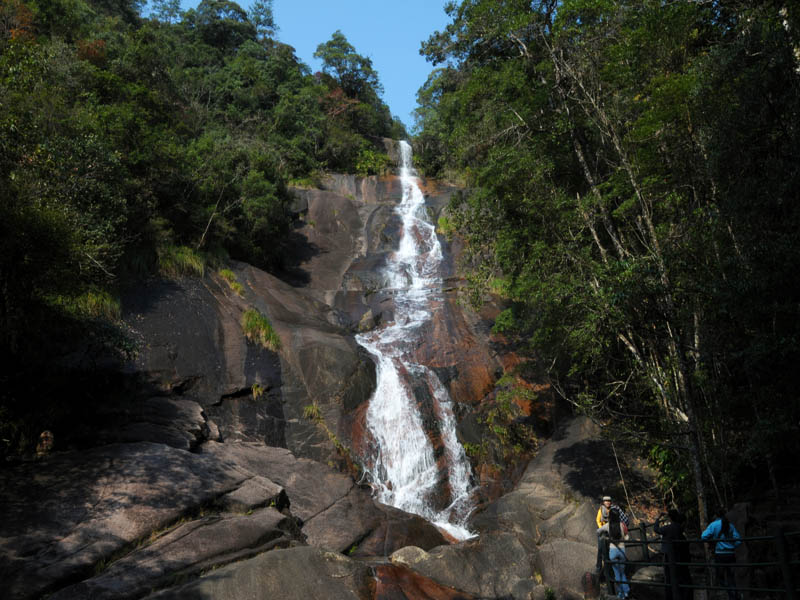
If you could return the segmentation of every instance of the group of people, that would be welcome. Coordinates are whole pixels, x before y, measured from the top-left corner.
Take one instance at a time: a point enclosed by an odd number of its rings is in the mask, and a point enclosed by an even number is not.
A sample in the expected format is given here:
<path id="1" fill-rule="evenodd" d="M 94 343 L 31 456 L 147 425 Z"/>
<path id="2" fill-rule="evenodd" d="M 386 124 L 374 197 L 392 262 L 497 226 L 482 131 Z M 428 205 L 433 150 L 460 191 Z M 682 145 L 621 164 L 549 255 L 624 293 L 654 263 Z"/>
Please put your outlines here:
<path id="1" fill-rule="evenodd" d="M 663 553 L 667 564 L 664 570 L 666 587 L 665 600 L 691 600 L 693 596 L 692 582 L 689 567 L 691 560 L 689 546 L 684 531 L 686 519 L 678 510 L 672 509 L 660 515 L 654 524 L 653 531 L 661 536 Z M 629 538 L 628 531 L 630 524 L 628 516 L 618 505 L 614 504 L 610 496 L 604 496 L 596 516 L 598 541 L 597 552 L 596 573 L 600 574 L 603 569 L 603 560 L 607 557 L 612 573 L 618 600 L 630 599 L 630 588 L 625 572 L 626 561 L 625 542 Z M 715 518 L 702 533 L 701 538 L 714 544 L 714 557 L 717 585 L 727 588 L 729 600 L 736 600 L 736 589 L 732 565 L 735 561 L 735 550 L 742 543 L 740 534 L 728 519 L 725 512 L 721 510 L 715 514 Z M 678 584 L 679 596 L 673 596 L 673 577 Z"/>
<path id="2" fill-rule="evenodd" d="M 619 599 L 624 600 L 630 596 L 630 589 L 625 572 L 625 562 L 627 558 L 625 550 L 625 541 L 629 538 L 628 527 L 630 523 L 628 516 L 618 505 L 613 504 L 611 496 L 604 496 L 596 516 L 598 542 L 597 547 L 596 571 L 599 575 L 602 571 L 604 557 L 606 553 L 606 543 L 608 547 L 608 558 L 614 577 L 615 588 Z"/>

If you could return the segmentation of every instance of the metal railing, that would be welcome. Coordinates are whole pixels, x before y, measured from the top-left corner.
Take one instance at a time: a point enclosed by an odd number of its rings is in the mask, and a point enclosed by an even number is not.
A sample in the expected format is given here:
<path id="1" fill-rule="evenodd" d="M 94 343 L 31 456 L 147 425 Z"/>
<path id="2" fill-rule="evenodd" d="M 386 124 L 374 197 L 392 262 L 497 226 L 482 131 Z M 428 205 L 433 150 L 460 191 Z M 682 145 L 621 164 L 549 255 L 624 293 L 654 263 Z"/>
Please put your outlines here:
<path id="1" fill-rule="evenodd" d="M 730 586 L 704 584 L 698 585 L 682 582 L 679 572 L 680 566 L 696 570 L 705 569 L 708 574 L 720 567 L 720 563 L 705 560 L 684 562 L 677 560 L 674 545 L 675 539 L 666 542 L 659 537 L 647 538 L 647 529 L 654 525 L 643 523 L 630 530 L 639 534 L 640 539 L 625 539 L 625 548 L 641 546 L 642 560 L 628 560 L 620 561 L 627 572 L 632 568 L 659 566 L 664 567 L 665 583 L 628 579 L 627 583 L 639 586 L 670 588 L 672 600 L 681 600 L 683 590 L 699 590 L 732 592 Z M 800 571 L 800 560 L 794 559 L 790 547 L 790 542 L 796 542 L 800 547 L 800 532 L 787 533 L 778 527 L 772 536 L 763 536 L 741 537 L 742 543 L 771 543 L 772 551 L 766 553 L 776 558 L 766 562 L 742 562 L 726 563 L 723 567 L 733 569 L 747 569 L 751 568 L 772 569 L 780 573 L 778 577 L 782 582 L 782 587 L 770 587 L 734 586 L 732 591 L 784 597 L 788 600 L 798 600 L 800 578 L 794 571 Z M 603 549 L 605 577 L 609 587 L 609 592 L 613 593 L 615 584 L 624 583 L 620 580 L 616 580 L 609 557 L 609 545 L 607 540 Z M 721 540 L 715 539 L 687 539 L 676 541 L 680 544 L 686 544 L 687 549 L 694 545 L 706 546 Z M 664 544 L 668 549 L 667 553 L 655 553 L 649 548 L 650 544 Z M 663 560 L 652 560 L 650 555 L 663 555 Z"/>

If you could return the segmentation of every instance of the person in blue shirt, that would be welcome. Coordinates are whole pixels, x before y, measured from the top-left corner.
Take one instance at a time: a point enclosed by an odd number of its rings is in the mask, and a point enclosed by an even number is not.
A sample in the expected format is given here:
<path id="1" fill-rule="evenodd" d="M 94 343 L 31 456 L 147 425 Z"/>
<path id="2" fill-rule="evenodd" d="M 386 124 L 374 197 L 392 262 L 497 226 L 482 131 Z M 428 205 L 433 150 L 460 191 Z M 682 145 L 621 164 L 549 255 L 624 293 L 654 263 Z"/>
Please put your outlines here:
<path id="1" fill-rule="evenodd" d="M 724 511 L 720 509 L 715 516 L 717 518 L 708 526 L 702 534 L 702 539 L 711 542 L 716 542 L 714 552 L 716 567 L 716 574 L 718 585 L 727 588 L 729 600 L 736 600 L 736 589 L 734 573 L 731 565 L 735 563 L 735 549 L 742 543 L 740 534 L 729 521 Z"/>

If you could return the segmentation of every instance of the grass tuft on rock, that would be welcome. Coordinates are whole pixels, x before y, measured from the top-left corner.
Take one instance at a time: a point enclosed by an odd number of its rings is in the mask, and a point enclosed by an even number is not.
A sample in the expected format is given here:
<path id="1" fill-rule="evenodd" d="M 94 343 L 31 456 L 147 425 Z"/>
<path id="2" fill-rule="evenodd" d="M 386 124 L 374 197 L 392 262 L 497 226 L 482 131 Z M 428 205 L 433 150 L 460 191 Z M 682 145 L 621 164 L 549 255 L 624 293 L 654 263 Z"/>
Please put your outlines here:
<path id="1" fill-rule="evenodd" d="M 186 246 L 164 246 L 158 249 L 158 262 L 159 272 L 166 277 L 175 278 L 187 275 L 194 275 L 202 277 L 205 271 L 206 259 L 202 254 Z"/>
<path id="2" fill-rule="evenodd" d="M 218 274 L 229 286 L 237 295 L 242 296 L 244 295 L 244 287 L 238 281 L 235 274 L 229 269 L 219 269 Z"/>
<path id="3" fill-rule="evenodd" d="M 243 313 L 241 323 L 245 336 L 250 340 L 270 350 L 277 352 L 282 346 L 280 338 L 273 328 L 268 318 L 256 309 L 250 308 Z"/>
<path id="4" fill-rule="evenodd" d="M 106 290 L 93 288 L 77 296 L 58 295 L 49 299 L 51 304 L 60 308 L 73 317 L 81 319 L 104 319 L 108 321 L 118 321 L 121 317 L 121 305 L 119 299 Z"/>

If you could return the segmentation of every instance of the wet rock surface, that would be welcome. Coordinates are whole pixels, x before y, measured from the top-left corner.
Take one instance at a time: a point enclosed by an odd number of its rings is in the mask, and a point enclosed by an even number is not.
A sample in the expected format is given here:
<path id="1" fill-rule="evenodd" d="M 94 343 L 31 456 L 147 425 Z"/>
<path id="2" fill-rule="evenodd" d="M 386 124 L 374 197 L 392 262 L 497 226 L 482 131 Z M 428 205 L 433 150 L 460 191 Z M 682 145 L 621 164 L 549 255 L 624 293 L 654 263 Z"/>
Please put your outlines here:
<path id="1" fill-rule="evenodd" d="M 440 584 L 479 598 L 527 598 L 536 586 L 533 576 L 529 555 L 514 536 L 506 533 L 489 533 L 472 540 L 449 546 L 441 546 L 428 552 L 416 547 L 410 546 L 397 551 L 390 557 L 393 564 L 403 566 Z"/>
<path id="2" fill-rule="evenodd" d="M 475 600 L 475 597 L 458 590 L 442 585 L 407 568 L 395 565 L 381 565 L 376 568 L 376 592 L 375 597 L 380 600 Z"/>

